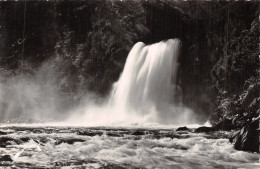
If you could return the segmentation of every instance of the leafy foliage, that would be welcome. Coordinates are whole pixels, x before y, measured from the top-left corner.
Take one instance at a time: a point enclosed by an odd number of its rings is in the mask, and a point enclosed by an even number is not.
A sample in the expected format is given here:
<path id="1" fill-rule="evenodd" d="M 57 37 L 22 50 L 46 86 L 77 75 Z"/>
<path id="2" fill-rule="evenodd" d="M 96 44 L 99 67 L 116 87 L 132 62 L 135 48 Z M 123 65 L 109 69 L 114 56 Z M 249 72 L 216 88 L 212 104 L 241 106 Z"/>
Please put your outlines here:
<path id="1" fill-rule="evenodd" d="M 57 60 L 56 58 L 57 67 L 60 71 L 61 77 L 65 77 L 62 84 L 66 91 L 74 89 L 86 89 L 95 91 L 101 94 L 105 94 L 111 86 L 112 83 L 117 80 L 122 69 L 128 53 L 134 43 L 148 32 L 148 30 L 145 26 L 144 19 L 144 11 L 140 2 L 128 1 L 124 3 L 119 1 L 103 1 L 95 7 L 92 21 L 92 29 L 88 34 L 84 43 L 74 46 L 75 32 L 69 32 L 71 31 L 64 32 L 56 46 Z"/>
<path id="2" fill-rule="evenodd" d="M 216 107 L 215 112 L 211 114 L 211 121 L 218 121 L 219 118 L 228 117 L 234 118 L 236 115 L 236 118 L 240 118 L 241 124 L 243 124 L 253 119 L 257 114 L 258 108 L 255 108 L 255 106 L 259 101 L 258 96 L 259 98 L 259 61 L 258 57 L 259 53 L 258 45 L 259 31 L 259 27 L 258 18 L 255 18 L 251 25 L 249 29 L 245 29 L 245 28 L 240 31 L 236 30 L 231 35 L 228 45 L 223 49 L 227 51 L 225 59 L 224 56 L 216 65 L 213 70 L 213 74 L 216 79 L 216 85 L 218 92 L 215 96 L 219 96 L 216 99 Z"/>
<path id="3" fill-rule="evenodd" d="M 219 88 L 231 94 L 242 90 L 243 85 L 244 87 L 244 82 L 252 76 L 257 76 L 258 66 L 259 68 L 258 51 L 258 45 L 259 29 L 258 31 L 259 24 L 256 18 L 253 22 L 250 30 L 245 29 L 240 32 L 236 34 L 231 35 L 228 45 L 223 49 L 227 51 L 226 55 L 219 61 L 213 70 L 213 73 L 218 82 L 217 83 Z"/>

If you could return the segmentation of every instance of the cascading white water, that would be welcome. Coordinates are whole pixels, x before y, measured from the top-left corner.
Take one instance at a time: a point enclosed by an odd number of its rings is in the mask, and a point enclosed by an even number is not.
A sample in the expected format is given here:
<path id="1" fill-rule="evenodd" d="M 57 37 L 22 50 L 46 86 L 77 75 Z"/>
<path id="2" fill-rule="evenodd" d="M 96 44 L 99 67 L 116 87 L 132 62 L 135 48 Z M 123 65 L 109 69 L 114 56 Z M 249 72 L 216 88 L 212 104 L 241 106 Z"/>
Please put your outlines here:
<path id="1" fill-rule="evenodd" d="M 157 105 L 163 102 L 171 102 L 173 98 L 174 90 L 176 86 L 176 79 L 178 67 L 177 59 L 180 48 L 180 41 L 177 39 L 171 39 L 165 42 L 161 42 L 148 46 L 141 42 L 137 43 L 130 52 L 128 56 L 124 70 L 121 77 L 118 82 L 115 90 L 114 99 L 115 103 L 118 107 L 123 108 L 127 108 L 142 107 L 142 108 L 151 103 Z"/>
<path id="2" fill-rule="evenodd" d="M 141 42 L 136 43 L 129 54 L 122 74 L 119 80 L 115 85 L 111 100 L 112 107 L 119 113 L 134 113 L 142 118 L 145 117 L 148 121 L 168 123 L 179 122 L 186 123 L 191 111 L 182 107 L 179 101 L 181 97 L 181 91 L 177 84 L 178 66 L 179 68 L 178 57 L 180 52 L 181 44 L 180 39 L 171 39 L 146 46 Z"/>
<path id="3" fill-rule="evenodd" d="M 109 99 L 109 103 L 100 104 L 98 105 L 91 99 L 86 98 L 86 104 L 79 106 L 79 110 L 74 111 L 68 121 L 79 124 L 82 120 L 83 125 L 104 125 L 125 126 L 134 124 L 147 125 L 153 124 L 166 125 L 184 125 L 197 123 L 193 115 L 193 111 L 181 105 L 181 90 L 177 83 L 178 69 L 179 65 L 178 61 L 181 45 L 181 41 L 178 39 L 169 39 L 171 40 L 164 41 L 147 46 L 141 42 L 136 43 L 130 52 L 127 58 L 124 69 L 118 81 L 114 85 Z M 83 115 L 79 112 L 83 112 Z"/>

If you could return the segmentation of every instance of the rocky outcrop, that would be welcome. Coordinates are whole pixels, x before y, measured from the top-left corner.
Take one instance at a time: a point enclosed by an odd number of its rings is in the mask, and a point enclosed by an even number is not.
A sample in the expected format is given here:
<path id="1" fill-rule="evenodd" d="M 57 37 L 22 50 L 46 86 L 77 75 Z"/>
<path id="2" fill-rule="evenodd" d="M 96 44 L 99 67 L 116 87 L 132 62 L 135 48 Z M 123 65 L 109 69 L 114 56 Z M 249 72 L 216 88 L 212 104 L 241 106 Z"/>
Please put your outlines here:
<path id="1" fill-rule="evenodd" d="M 256 83 L 257 84 L 253 84 L 249 86 L 245 94 L 242 102 L 242 106 L 244 107 L 248 107 L 250 106 L 251 108 L 255 107 L 254 105 L 256 104 L 257 100 L 258 100 L 260 99 L 256 97 L 259 97 L 260 88 L 260 84 Z M 254 104 L 253 102 L 254 100 Z"/>
<path id="2" fill-rule="evenodd" d="M 252 121 L 252 118 L 257 117 L 256 113 L 257 109 L 257 103 L 258 101 L 260 84 L 259 79 L 259 62 L 258 53 L 259 53 L 257 44 L 259 35 L 258 27 L 259 27 L 258 17 L 254 17 L 254 18 L 244 22 L 244 26 L 240 25 L 239 27 L 235 28 L 236 22 L 230 24 L 229 36 L 230 40 L 225 42 L 227 46 L 223 47 L 223 55 L 211 70 L 211 76 L 214 87 L 216 93 L 212 97 L 215 102 L 214 105 L 215 109 L 211 115 L 211 121 L 214 123 L 218 122 L 225 118 L 233 119 L 234 123 L 239 127 L 241 127 L 246 123 Z"/>
<path id="3" fill-rule="evenodd" d="M 201 127 L 200 127 L 194 130 L 196 131 L 193 132 L 197 133 L 206 132 L 213 132 L 218 130 L 212 127 L 207 127 L 203 126 Z"/>
<path id="4" fill-rule="evenodd" d="M 240 150 L 254 152 L 259 152 L 259 122 L 260 116 L 257 118 L 251 123 L 247 125 L 240 130 L 234 133 L 232 137 L 230 138 L 230 142 L 234 143 L 234 147 L 236 150 Z"/>
<path id="5" fill-rule="evenodd" d="M 259 79 L 256 77 L 251 77 L 251 78 L 246 81 L 245 81 L 243 89 L 240 91 L 238 95 L 233 95 L 232 97 L 228 96 L 222 95 L 218 97 L 217 101 L 219 105 L 211 115 L 212 119 L 211 120 L 216 122 L 214 125 L 215 128 L 222 130 L 227 130 L 240 129 L 244 126 L 251 123 L 253 120 L 259 116 L 260 108 L 259 110 L 260 100 L 259 94 L 260 84 Z"/>
<path id="6" fill-rule="evenodd" d="M 237 128 L 234 124 L 232 119 L 224 119 L 218 123 L 214 126 L 212 127 L 219 130 L 222 130 L 229 131 Z"/>

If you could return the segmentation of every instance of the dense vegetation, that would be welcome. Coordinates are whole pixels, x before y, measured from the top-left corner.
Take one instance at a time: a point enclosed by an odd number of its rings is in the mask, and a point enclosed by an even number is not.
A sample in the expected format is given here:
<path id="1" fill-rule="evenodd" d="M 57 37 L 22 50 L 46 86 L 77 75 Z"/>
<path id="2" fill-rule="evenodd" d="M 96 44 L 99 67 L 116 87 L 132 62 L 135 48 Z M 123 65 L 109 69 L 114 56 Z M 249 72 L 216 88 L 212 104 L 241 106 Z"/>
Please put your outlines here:
<path id="1" fill-rule="evenodd" d="M 183 50 L 180 62 L 182 71 L 181 82 L 183 90 L 184 104 L 192 108 L 201 115 L 202 121 L 210 116 L 213 123 L 224 117 L 234 118 L 238 114 L 253 113 L 252 117 L 257 116 L 257 108 L 249 109 L 253 101 L 259 103 L 259 76 L 258 40 L 259 34 L 259 27 L 258 18 L 259 8 L 257 2 L 179 2 L 159 0 L 151 1 L 124 1 L 111 0 L 104 1 L 32 2 L 0 2 L 0 33 L 1 37 L 0 56 L 1 76 L 6 78 L 22 72 L 33 76 L 46 61 L 57 74 L 56 84 L 61 92 L 75 101 L 82 97 L 87 91 L 93 91 L 103 96 L 109 92 L 113 83 L 117 80 L 123 68 L 128 53 L 136 41 L 143 41 L 149 44 L 165 39 L 179 37 L 183 43 Z M 251 99 L 248 99 L 247 104 L 243 104 L 246 93 L 250 93 L 249 89 L 253 93 Z"/>

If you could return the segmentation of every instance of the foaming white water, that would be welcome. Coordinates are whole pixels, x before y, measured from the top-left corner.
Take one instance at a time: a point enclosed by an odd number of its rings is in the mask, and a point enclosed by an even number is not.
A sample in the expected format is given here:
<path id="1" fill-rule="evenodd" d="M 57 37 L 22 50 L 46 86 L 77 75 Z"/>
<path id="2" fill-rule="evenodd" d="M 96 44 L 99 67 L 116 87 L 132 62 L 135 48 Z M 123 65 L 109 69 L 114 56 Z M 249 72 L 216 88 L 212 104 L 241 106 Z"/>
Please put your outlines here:
<path id="1" fill-rule="evenodd" d="M 129 111 L 139 115 L 145 116 L 150 120 L 154 121 L 167 122 L 170 117 L 172 122 L 180 118 L 179 114 L 185 109 L 178 107 L 180 103 L 179 101 L 181 94 L 176 82 L 178 67 L 178 61 L 177 63 L 181 45 L 180 40 L 176 39 L 171 39 L 164 42 L 164 41 L 151 45 L 147 46 L 143 43 L 140 42 L 134 45 L 128 56 L 123 72 L 119 80 L 116 84 L 112 98 L 112 105 L 120 112 L 127 112 Z M 184 122 L 185 118 L 180 120 Z"/>
<path id="2" fill-rule="evenodd" d="M 177 125 L 182 124 L 191 124 L 196 122 L 193 111 L 181 105 L 182 93 L 181 89 L 177 84 L 178 69 L 179 65 L 178 60 L 181 46 L 181 43 L 179 39 L 169 39 L 171 40 L 163 41 L 147 46 L 141 42 L 136 43 L 128 55 L 124 69 L 117 83 L 115 83 L 108 103 L 101 105 L 87 103 L 87 106 L 78 111 L 84 111 L 83 116 L 76 117 L 74 114 L 70 119 L 70 121 L 74 121 L 78 123 L 83 120 L 86 124 L 101 125 L 99 124 L 109 125 L 113 123 L 148 123 L 171 124 Z"/>
<path id="3" fill-rule="evenodd" d="M 81 167 L 92 168 L 86 165 L 92 164 L 98 168 L 191 168 L 259 168 L 259 154 L 240 151 L 235 150 L 230 142 L 226 139 L 211 139 L 206 137 L 213 135 L 213 133 L 208 134 L 204 133 L 197 134 L 188 132 L 183 134 L 184 137 L 173 138 L 167 137 L 157 138 L 158 133 L 172 134 L 172 130 L 158 130 L 154 132 L 146 130 L 147 134 L 140 136 L 131 135 L 132 130 L 109 130 L 99 129 L 75 128 L 67 127 L 63 128 L 59 127 L 55 128 L 38 128 L 1 128 L 5 132 L 9 132 L 8 137 L 17 140 L 18 145 L 14 142 L 5 148 L 0 148 L 0 154 L 9 154 L 14 161 L 11 163 L 6 162 L 7 166 L 11 165 L 15 168 L 59 168 L 63 166 L 70 168 L 83 168 Z M 76 133 L 85 133 L 103 133 L 93 136 L 86 134 L 80 135 Z M 25 138 L 30 138 L 27 142 Z M 119 138 L 117 135 L 121 135 Z"/>

